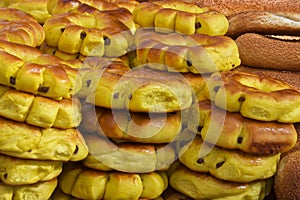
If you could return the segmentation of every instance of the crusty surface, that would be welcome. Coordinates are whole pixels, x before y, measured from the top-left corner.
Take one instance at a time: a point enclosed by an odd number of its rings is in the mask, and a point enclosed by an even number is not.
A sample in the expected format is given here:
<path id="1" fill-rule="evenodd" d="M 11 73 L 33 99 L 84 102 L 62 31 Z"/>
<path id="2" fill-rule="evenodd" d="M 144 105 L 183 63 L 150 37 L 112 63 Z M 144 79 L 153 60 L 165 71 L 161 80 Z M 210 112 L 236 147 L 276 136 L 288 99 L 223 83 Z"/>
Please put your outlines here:
<path id="1" fill-rule="evenodd" d="M 300 167 L 300 152 L 299 150 L 289 154 L 282 158 L 282 159 L 279 164 L 279 167 L 275 176 L 275 178 L 274 187 L 277 199 L 281 199 L 290 200 L 299 199 L 300 197 L 300 190 L 299 192 L 300 184 L 300 173 L 299 175 Z"/>
<path id="2" fill-rule="evenodd" d="M 300 71 L 300 62 L 298 58 L 300 54 L 300 42 L 291 40 L 282 40 L 275 38 L 253 33 L 245 33 L 237 38 L 235 41 L 239 49 L 239 53 L 241 60 L 241 64 L 245 66 L 256 67 L 260 68 L 280 70 L 295 71 Z"/>

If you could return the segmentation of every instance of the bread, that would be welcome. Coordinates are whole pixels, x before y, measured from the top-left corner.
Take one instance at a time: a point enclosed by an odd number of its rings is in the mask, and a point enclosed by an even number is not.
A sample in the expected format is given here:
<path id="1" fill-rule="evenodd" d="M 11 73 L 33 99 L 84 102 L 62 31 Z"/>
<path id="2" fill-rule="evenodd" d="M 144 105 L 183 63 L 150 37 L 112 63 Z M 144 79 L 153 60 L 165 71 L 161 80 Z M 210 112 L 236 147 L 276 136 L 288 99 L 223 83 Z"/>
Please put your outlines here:
<path id="1" fill-rule="evenodd" d="M 125 110 L 118 110 L 104 109 L 100 107 L 95 107 L 91 104 L 87 104 L 83 106 L 83 119 L 81 123 L 81 126 L 85 131 L 93 133 L 97 133 L 103 136 L 113 139 L 144 143 L 168 143 L 173 141 L 181 130 L 181 121 L 180 117 L 175 113 L 164 114 L 160 114 L 136 113 L 129 112 Z"/>
<path id="2" fill-rule="evenodd" d="M 181 165 L 174 168 L 170 173 L 169 182 L 171 187 L 189 197 L 193 199 L 233 199 L 248 199 L 250 198 L 263 200 L 265 196 L 269 195 L 272 185 L 272 179 L 262 180 L 252 182 L 248 183 L 237 183 L 219 180 L 205 173 L 195 172 Z"/>
<path id="3" fill-rule="evenodd" d="M 159 196 L 165 189 L 168 184 L 163 177 L 164 175 L 160 173 L 154 172 L 143 174 L 128 173 L 116 172 L 117 171 L 110 172 L 106 172 L 98 171 L 82 167 L 78 165 L 67 164 L 64 168 L 63 172 L 59 178 L 59 187 L 64 193 L 69 194 L 80 199 L 107 199 L 111 200 L 118 199 L 138 199 L 140 198 L 153 199 Z"/>
<path id="4" fill-rule="evenodd" d="M 185 79 L 179 74 L 159 71 L 143 67 L 132 70 L 127 65 L 118 62 L 116 63 L 113 62 L 100 70 L 93 69 L 85 70 L 81 70 L 80 76 L 82 77 L 83 86 L 79 92 L 80 96 L 85 99 L 87 103 L 93 104 L 100 107 L 115 109 L 127 109 L 133 112 L 174 112 L 189 108 L 193 99 L 193 93 L 192 89 Z"/>
<path id="5" fill-rule="evenodd" d="M 217 108 L 214 104 L 209 101 L 202 101 L 198 103 L 199 108 L 199 113 L 194 113 L 190 112 L 189 118 L 194 118 L 198 117 L 198 132 L 205 141 L 223 148 L 234 150 L 238 149 L 250 154 L 265 155 L 275 154 L 288 152 L 293 148 L 297 141 L 297 132 L 293 124 L 291 123 L 265 122 L 242 117 L 240 113 L 227 112 L 222 109 Z M 191 129 L 195 128 L 194 122 L 190 120 L 187 126 Z"/>
<path id="6" fill-rule="evenodd" d="M 268 155 L 255 155 L 246 153 L 238 150 L 234 151 L 218 147 L 211 144 L 205 142 L 199 137 L 195 137 L 195 139 L 191 142 L 181 149 L 179 159 L 180 162 L 191 170 L 204 173 L 207 173 L 216 178 L 227 181 L 243 183 L 248 183 L 254 181 L 270 178 L 276 173 L 277 167 L 277 163 L 279 162 L 280 154 Z"/>
<path id="7" fill-rule="evenodd" d="M 1 138 L 0 147 L 0 153 L 10 156 L 22 158 L 27 159 L 50 160 L 65 161 L 76 161 L 84 159 L 88 153 L 88 149 L 84 140 L 80 132 L 76 128 L 68 129 L 46 128 L 41 128 L 23 123 L 10 120 L 4 118 L 0 118 L 0 134 Z"/>
<path id="8" fill-rule="evenodd" d="M 34 184 L 17 186 L 5 185 L 7 184 L 0 183 L 0 189 L 1 193 L 0 194 L 0 198 L 10 200 L 19 199 L 23 199 L 27 197 L 30 198 L 34 198 L 42 200 L 46 200 L 49 199 L 55 189 L 57 185 L 57 180 L 56 178 L 49 181 L 39 182 Z"/>
<path id="9" fill-rule="evenodd" d="M 211 36 L 203 34 L 182 35 L 178 33 L 162 34 L 156 32 L 151 29 L 138 29 L 134 35 L 136 47 L 136 65 L 148 64 L 150 68 L 160 68 L 164 70 L 179 72 L 183 73 L 190 72 L 197 74 L 211 73 L 213 72 L 230 70 L 240 65 L 238 49 L 235 43 L 231 38 L 224 36 Z"/>
<path id="10" fill-rule="evenodd" d="M 8 87 L 0 86 L 0 116 L 13 120 L 21 122 L 25 122 L 31 125 L 37 126 L 45 128 L 49 128 L 53 127 L 66 129 L 71 128 L 77 127 L 81 122 L 82 117 L 81 110 L 81 105 L 80 101 L 76 98 L 70 99 L 63 99 L 59 101 L 39 96 L 35 96 L 24 92 L 20 92 Z"/>
<path id="11" fill-rule="evenodd" d="M 278 170 L 275 176 L 274 187 L 275 192 L 277 200 L 278 199 L 287 199 L 285 200 L 297 199 L 300 197 L 299 194 L 300 194 L 299 187 L 299 170 L 300 152 L 299 150 L 289 154 L 282 158 L 279 164 Z"/>
<path id="12" fill-rule="evenodd" d="M 0 174 L 1 182 L 5 184 L 14 186 L 19 185 L 27 185 L 32 184 L 43 181 L 49 181 L 57 177 L 62 172 L 62 168 L 63 162 L 59 161 L 50 161 L 22 159 L 8 156 L 0 154 L 0 166 L 1 172 Z"/>
<path id="13" fill-rule="evenodd" d="M 171 144 L 162 144 L 158 145 L 148 144 L 144 144 L 125 142 L 119 142 L 119 143 L 112 141 L 107 138 L 100 137 L 96 135 L 90 134 L 85 134 L 85 139 L 89 149 L 91 156 L 98 160 L 98 162 L 103 164 L 108 167 L 118 171 L 130 173 L 144 173 L 167 169 L 173 162 L 176 158 L 175 152 Z"/>
<path id="14" fill-rule="evenodd" d="M 207 97 L 213 101 L 217 106 L 232 112 L 240 112 L 244 117 L 264 121 L 276 121 L 284 123 L 294 123 L 300 121 L 300 92 L 285 82 L 258 74 L 249 73 L 237 71 L 227 71 L 220 74 L 214 73 L 207 82 Z"/>
<path id="15" fill-rule="evenodd" d="M 133 17 L 134 21 L 142 27 L 154 27 L 156 31 L 161 32 L 171 32 L 176 31 L 188 35 L 197 33 L 201 34 L 216 35 L 223 35 L 227 32 L 228 28 L 228 23 L 227 19 L 223 14 L 216 12 L 212 11 L 207 8 L 202 8 L 195 4 L 188 3 L 175 1 L 153 1 L 151 2 L 144 2 L 137 5 L 133 11 Z"/>

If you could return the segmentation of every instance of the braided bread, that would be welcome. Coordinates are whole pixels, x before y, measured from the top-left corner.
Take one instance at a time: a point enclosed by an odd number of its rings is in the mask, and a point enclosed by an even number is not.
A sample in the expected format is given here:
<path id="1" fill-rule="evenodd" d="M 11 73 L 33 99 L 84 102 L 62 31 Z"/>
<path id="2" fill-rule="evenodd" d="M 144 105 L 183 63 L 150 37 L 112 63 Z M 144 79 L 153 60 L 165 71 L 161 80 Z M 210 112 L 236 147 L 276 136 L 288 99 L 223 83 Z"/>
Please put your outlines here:
<path id="1" fill-rule="evenodd" d="M 211 104 L 211 102 L 206 100 L 198 103 L 199 109 L 199 113 L 190 112 L 190 118 L 195 118 L 194 114 L 200 115 L 198 132 L 206 142 L 211 143 L 223 148 L 234 150 L 241 150 L 249 154 L 264 155 L 283 153 L 288 151 L 293 148 L 293 147 L 297 141 L 297 133 L 293 124 L 289 123 L 267 122 L 249 119 L 244 117 L 239 113 L 227 112 Z M 194 122 L 188 121 L 188 127 L 192 127 L 189 124 Z M 224 121 L 220 120 L 224 118 Z"/>
<path id="2" fill-rule="evenodd" d="M 80 125 L 81 119 L 81 104 L 77 98 L 67 99 L 63 99 L 59 101 L 39 96 L 35 96 L 31 94 L 17 91 L 13 89 L 4 86 L 0 86 L 0 116 L 8 118 L 16 121 L 29 123 L 28 124 L 40 127 L 47 128 L 53 127 L 66 129 L 76 127 Z"/>
<path id="3" fill-rule="evenodd" d="M 241 151 L 235 151 L 229 150 L 222 148 L 216 146 L 210 147 L 211 144 L 204 142 L 200 137 L 196 137 L 193 141 L 185 147 L 182 148 L 180 154 L 179 161 L 191 170 L 204 173 L 207 173 L 219 179 L 227 181 L 235 182 L 246 183 L 263 179 L 271 178 L 276 173 L 277 167 L 277 163 L 279 162 L 280 154 L 268 155 L 261 156 L 249 154 L 245 153 Z M 207 154 L 204 149 L 211 149 Z"/>
<path id="4" fill-rule="evenodd" d="M 44 29 L 42 27 L 32 16 L 20 10 L 12 8 L 0 8 L 0 39 L 16 43 L 30 45 L 28 46 L 36 47 L 40 45 L 44 41 L 45 35 Z"/>
<path id="5" fill-rule="evenodd" d="M 216 35 L 224 35 L 227 31 L 229 26 L 227 18 L 222 14 L 211 10 L 206 7 L 202 8 L 195 4 L 188 3 L 184 2 L 174 1 L 154 1 L 152 2 L 144 2 L 137 5 L 133 12 L 133 20 L 142 27 L 155 27 L 155 30 L 159 32 L 171 32 L 176 31 L 188 35 L 197 33 L 201 34 Z"/>
<path id="6" fill-rule="evenodd" d="M 263 200 L 265 196 L 269 194 L 273 184 L 272 179 L 268 179 L 250 182 L 251 183 L 238 183 L 220 180 L 213 177 L 205 173 L 196 172 L 189 169 L 181 165 L 175 167 L 170 173 L 169 181 L 170 185 L 176 190 L 184 194 L 193 199 L 228 199 L 232 200 L 241 199 L 254 199 Z"/>
<path id="7" fill-rule="evenodd" d="M 135 33 L 136 55 L 136 66 L 148 63 L 149 67 L 157 68 L 157 65 L 164 70 L 183 72 L 190 72 L 198 74 L 203 73 L 209 73 L 219 71 L 225 71 L 233 69 L 240 65 L 241 61 L 239 58 L 239 52 L 234 40 L 225 36 L 210 36 L 202 34 L 196 34 L 185 36 L 177 33 L 165 34 L 161 34 L 151 30 L 152 29 L 138 29 Z"/>
<path id="8" fill-rule="evenodd" d="M 33 197 L 37 199 L 45 199 L 45 200 L 50 198 L 53 192 L 57 186 L 58 181 L 56 178 L 49 181 L 38 182 L 38 183 L 33 184 L 16 186 L 8 185 L 1 183 L 0 184 L 0 192 L 1 190 L 0 197 L 2 199 L 10 200 L 19 199 L 23 199 L 27 197 Z"/>
<path id="9" fill-rule="evenodd" d="M 150 199 L 155 199 L 161 195 L 168 185 L 168 180 L 167 182 L 166 175 L 162 172 L 155 172 L 138 174 L 132 173 L 125 173 L 113 171 L 111 172 L 106 172 L 98 171 L 86 168 L 79 165 L 69 163 L 65 166 L 63 171 L 59 179 L 59 189 L 66 194 L 70 194 L 74 197 L 81 199 L 102 199 L 106 200 L 127 199 L 137 199 L 141 198 Z"/>
<path id="10" fill-rule="evenodd" d="M 27 159 L 49 160 L 68 161 L 76 161 L 84 159 L 88 153 L 88 149 L 84 140 L 80 132 L 76 129 L 39 128 L 39 127 L 28 125 L 25 123 L 17 122 L 0 117 L 0 134 L 1 138 L 0 147 L 0 153 L 10 156 Z"/>
<path id="11" fill-rule="evenodd" d="M 211 99 L 218 106 L 231 112 L 240 112 L 245 117 L 263 121 L 276 121 L 284 123 L 294 123 L 300 121 L 300 92 L 288 84 L 279 80 L 264 76 L 260 74 L 255 74 L 237 71 L 227 71 L 220 74 L 213 74 L 207 82 L 207 97 Z"/>
<path id="12" fill-rule="evenodd" d="M 43 181 L 49 181 L 57 177 L 61 172 L 63 163 L 60 161 L 50 161 L 34 160 L 22 159 L 14 157 L 4 156 L 6 155 L 0 155 L 0 164 L 1 172 L 0 174 L 1 182 L 8 185 L 23 185 L 32 184 Z"/>
<path id="13" fill-rule="evenodd" d="M 172 146 L 168 144 L 165 145 L 161 144 L 153 145 L 155 144 L 143 144 L 127 142 L 120 142 L 118 143 L 108 139 L 108 138 L 98 136 L 93 134 L 89 134 L 85 133 L 84 136 L 89 149 L 89 152 L 97 161 L 105 166 L 118 171 L 130 173 L 144 173 L 167 169 L 171 165 L 175 159 L 175 152 Z M 88 160 L 84 162 L 88 165 Z M 95 166 L 94 164 L 91 166 Z"/>

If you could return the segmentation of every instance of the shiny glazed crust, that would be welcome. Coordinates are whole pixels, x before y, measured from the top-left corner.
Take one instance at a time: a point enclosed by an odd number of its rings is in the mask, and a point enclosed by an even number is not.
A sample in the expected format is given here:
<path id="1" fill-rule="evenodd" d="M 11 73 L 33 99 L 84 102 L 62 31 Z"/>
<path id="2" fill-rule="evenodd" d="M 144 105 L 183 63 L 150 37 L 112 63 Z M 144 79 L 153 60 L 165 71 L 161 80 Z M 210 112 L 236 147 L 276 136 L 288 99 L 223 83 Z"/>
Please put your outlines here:
<path id="1" fill-rule="evenodd" d="M 208 87 L 207 92 L 208 96 L 217 106 L 232 112 L 240 112 L 245 117 L 263 121 L 276 121 L 284 123 L 294 123 L 300 121 L 300 92 L 288 84 L 276 79 L 262 75 L 236 71 L 227 71 L 220 74 L 222 75 L 213 74 L 207 82 Z"/>

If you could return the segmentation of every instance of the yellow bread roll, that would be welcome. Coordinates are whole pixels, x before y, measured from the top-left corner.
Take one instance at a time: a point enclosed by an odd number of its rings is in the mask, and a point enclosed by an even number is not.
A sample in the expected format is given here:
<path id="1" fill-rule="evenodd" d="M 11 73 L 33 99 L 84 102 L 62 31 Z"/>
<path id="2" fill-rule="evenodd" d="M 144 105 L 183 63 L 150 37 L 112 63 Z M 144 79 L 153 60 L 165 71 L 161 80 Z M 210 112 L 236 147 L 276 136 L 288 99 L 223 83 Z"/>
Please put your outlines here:
<path id="1" fill-rule="evenodd" d="M 44 64 L 37 64 L 29 62 L 25 62 L 19 58 L 9 53 L 4 51 L 0 51 L 0 59 L 3 60 L 0 64 L 1 73 L 0 74 L 0 83 L 7 86 L 15 88 L 17 90 L 34 94 L 46 97 L 57 99 L 67 98 L 71 98 L 73 94 L 80 90 L 80 80 L 82 80 L 78 78 L 78 71 L 63 64 L 52 65 Z"/>
<path id="2" fill-rule="evenodd" d="M 8 185 L 1 183 L 0 184 L 0 192 L 1 190 L 0 197 L 2 199 L 8 200 L 25 199 L 31 199 L 48 200 L 51 196 L 56 187 L 58 182 L 56 178 L 49 181 L 39 182 L 34 184 L 15 186 Z"/>
<path id="3" fill-rule="evenodd" d="M 261 200 L 270 193 L 273 183 L 272 179 L 261 180 L 248 183 L 240 183 L 224 181 L 213 177 L 205 173 L 201 173 L 193 171 L 181 165 L 177 166 L 170 174 L 169 183 L 171 187 L 193 199 L 197 199 L 201 200 L 208 199 L 222 200 L 220 199 L 232 200 L 241 199 L 239 200 L 253 199 L 257 199 Z"/>
<path id="4" fill-rule="evenodd" d="M 214 73 L 207 82 L 207 93 L 209 97 L 217 106 L 232 112 L 240 112 L 245 117 L 263 121 L 277 121 L 283 123 L 294 123 L 300 121 L 300 92 L 290 85 L 282 81 L 261 74 L 257 74 L 237 71 L 227 71 L 220 74 Z"/>
<path id="5" fill-rule="evenodd" d="M 125 142 L 120 142 L 118 143 L 108 139 L 96 135 L 90 134 L 85 133 L 84 135 L 89 151 L 90 155 L 88 160 L 82 161 L 90 167 L 97 169 L 105 169 L 109 170 L 110 168 L 119 171 L 130 173 L 144 173 L 151 172 L 159 170 L 166 170 L 173 163 L 176 158 L 176 155 L 173 146 L 170 144 L 144 144 Z M 102 168 L 104 164 L 105 168 Z"/>
<path id="6" fill-rule="evenodd" d="M 210 101 L 206 100 L 198 103 L 199 112 L 197 113 L 190 112 L 191 118 L 195 115 L 199 115 L 198 128 L 198 134 L 207 142 L 223 148 L 234 150 L 238 149 L 250 154 L 263 155 L 277 154 L 287 152 L 293 148 L 297 141 L 297 132 L 293 124 L 291 123 L 267 122 L 249 119 L 244 117 L 239 113 L 227 112 L 217 107 Z M 194 128 L 195 123 L 193 121 L 189 121 L 187 126 L 190 128 Z"/>
<path id="7" fill-rule="evenodd" d="M 125 173 L 114 171 L 110 172 L 106 172 L 98 171 L 90 169 L 77 165 L 67 164 L 64 168 L 63 172 L 59 178 L 59 187 L 62 192 L 69 194 L 77 198 L 82 199 L 107 199 L 111 200 L 118 199 L 134 199 L 138 200 L 140 198 L 153 199 L 159 197 L 163 192 L 168 184 L 160 174 L 156 172 L 137 174 L 133 173 Z"/>
<path id="8" fill-rule="evenodd" d="M 69 129 L 45 128 L 41 128 L 23 123 L 10 120 L 0 117 L 0 134 L 1 138 L 0 147 L 0 153 L 10 156 L 27 159 L 49 160 L 66 161 L 76 161 L 84 159 L 88 153 L 88 149 L 84 139 L 81 134 L 78 130 L 73 128 Z"/>
<path id="9" fill-rule="evenodd" d="M 105 109 L 100 107 L 96 107 L 91 104 L 84 104 L 82 110 L 83 118 L 81 123 L 81 127 L 86 131 L 92 133 L 97 133 L 103 136 L 113 139 L 144 143 L 168 143 L 173 141 L 180 132 L 182 127 L 181 120 L 180 116 L 175 113 L 171 113 L 163 114 L 159 113 L 155 114 L 139 113 L 135 113 L 129 112 L 125 110 L 117 110 Z"/>
<path id="10" fill-rule="evenodd" d="M 204 142 L 198 135 L 194 140 L 183 147 L 180 151 L 179 161 L 188 168 L 194 171 L 211 174 L 210 175 L 222 180 L 234 182 L 244 183 L 248 183 L 254 181 L 270 178 L 276 173 L 277 169 L 277 165 L 281 154 L 267 155 L 262 156 L 249 154 L 241 151 L 235 151 L 229 150 L 215 146 L 211 146 L 211 144 Z"/>
<path id="11" fill-rule="evenodd" d="M 148 64 L 150 68 L 157 68 L 162 70 L 175 71 L 183 73 L 190 72 L 197 74 L 211 73 L 218 71 L 227 71 L 235 68 L 240 65 L 241 61 L 239 57 L 239 52 L 234 40 L 226 36 L 210 36 L 203 34 L 184 35 L 177 33 L 167 33 L 165 34 L 156 32 L 151 29 L 138 29 L 135 33 L 136 55 L 136 65 Z"/>
<path id="12" fill-rule="evenodd" d="M 0 154 L 0 174 L 1 182 L 8 185 L 27 185 L 32 184 L 43 181 L 49 181 L 57 177 L 62 172 L 62 168 L 63 162 L 59 161 L 50 161 L 23 159 L 7 156 Z"/>
<path id="13" fill-rule="evenodd" d="M 14 43 L 23 44 L 34 47 L 41 45 L 45 38 L 45 34 L 44 30 L 41 25 L 37 22 L 35 18 L 25 12 L 18 9 L 12 8 L 0 7 L 0 39 L 3 40 L 9 41 Z"/>
<path id="14" fill-rule="evenodd" d="M 196 33 L 212 35 L 223 35 L 227 32 L 229 25 L 226 17 L 222 14 L 211 10 L 207 7 L 200 7 L 196 4 L 189 3 L 177 1 L 155 1 L 151 2 L 144 2 L 137 5 L 133 11 L 133 17 L 134 21 L 142 27 L 154 27 L 156 31 L 161 32 L 169 32 L 176 31 L 188 35 Z"/>
<path id="15" fill-rule="evenodd" d="M 59 101 L 39 96 L 35 96 L 31 94 L 23 92 L 20 92 L 11 88 L 3 86 L 0 86 L 0 116 L 14 120 L 20 122 L 25 122 L 32 125 L 45 128 L 49 128 L 53 127 L 66 129 L 76 127 L 80 125 L 82 117 L 81 110 L 81 105 L 80 100 L 76 98 L 59 100 Z"/>
<path id="16" fill-rule="evenodd" d="M 119 62 L 113 62 L 100 69 L 90 69 L 80 70 L 80 75 L 82 78 L 82 85 L 81 90 L 78 95 L 83 98 L 85 98 L 87 103 L 106 108 L 119 109 L 127 109 L 133 112 L 174 112 L 189 108 L 194 98 L 193 90 L 189 84 L 181 74 L 165 72 L 159 70 L 155 70 L 143 67 L 132 70 L 126 64 Z"/>

